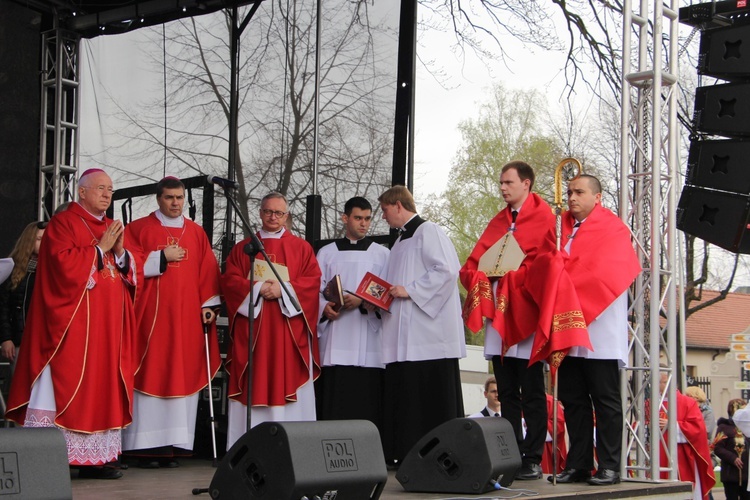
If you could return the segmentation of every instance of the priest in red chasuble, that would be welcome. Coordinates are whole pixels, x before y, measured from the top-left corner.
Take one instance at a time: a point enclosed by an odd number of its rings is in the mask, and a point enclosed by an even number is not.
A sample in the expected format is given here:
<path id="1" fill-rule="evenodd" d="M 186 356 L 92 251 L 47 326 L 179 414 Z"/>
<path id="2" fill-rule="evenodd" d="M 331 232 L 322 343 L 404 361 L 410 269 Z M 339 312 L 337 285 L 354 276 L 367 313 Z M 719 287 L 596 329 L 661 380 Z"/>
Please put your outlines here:
<path id="1" fill-rule="evenodd" d="M 260 213 L 263 228 L 257 233 L 271 262 L 275 264 L 290 293 L 296 300 L 297 306 L 281 287 L 261 253 L 256 256 L 253 286 L 249 282 L 250 265 L 249 256 L 243 251 L 249 237 L 235 245 L 227 259 L 225 272 L 221 279 L 222 290 L 227 304 L 232 345 L 226 364 L 229 375 L 229 426 L 227 444 L 228 448 L 246 432 L 248 344 L 248 320 L 250 300 L 254 303 L 254 317 L 251 422 L 253 426 L 265 421 L 311 421 L 316 419 L 313 381 L 320 373 L 316 326 L 319 315 L 319 297 L 321 273 L 311 245 L 285 228 L 289 216 L 287 202 L 283 194 L 271 192 L 262 199 Z"/>
<path id="2" fill-rule="evenodd" d="M 529 273 L 528 290 L 538 304 L 541 313 L 533 350 L 535 359 L 544 359 L 556 353 L 567 354 L 559 365 L 559 398 L 564 407 L 570 442 L 565 470 L 557 475 L 557 483 L 585 482 L 594 485 L 608 485 L 620 482 L 621 454 L 623 423 L 620 388 L 620 370 L 627 362 L 628 345 L 627 290 L 641 270 L 632 242 L 629 229 L 616 215 L 601 206 L 601 184 L 595 176 L 583 174 L 569 182 L 567 193 L 569 210 L 562 215 L 562 250 L 540 255 L 535 261 Z M 598 469 L 593 478 L 594 455 L 592 403 L 596 414 L 596 450 Z M 570 338 L 588 329 L 589 346 L 569 342 Z"/>
<path id="3" fill-rule="evenodd" d="M 132 346 L 135 324 L 133 301 L 136 279 L 135 259 L 123 244 L 124 227 L 121 222 L 106 218 L 105 213 L 112 200 L 113 186 L 110 177 L 101 169 L 90 169 L 83 173 L 78 184 L 79 202 L 72 202 L 68 209 L 53 216 L 48 225 L 40 247 L 36 282 L 19 359 L 9 395 L 7 417 L 26 427 L 56 427 L 63 429 L 68 447 L 68 458 L 71 465 L 82 466 L 80 476 L 109 479 L 120 477 L 121 471 L 100 466 L 117 459 L 121 449 L 121 430 L 131 423 L 133 384 Z"/>
<path id="4" fill-rule="evenodd" d="M 123 449 L 131 455 L 140 457 L 139 466 L 149 468 L 178 466 L 175 456 L 190 454 L 193 447 L 199 393 L 208 383 L 208 374 L 215 375 L 221 363 L 213 308 L 220 306 L 219 267 L 206 233 L 202 227 L 184 217 L 185 187 L 177 177 L 166 177 L 156 184 L 158 210 L 127 225 L 125 232 L 125 242 L 139 263 L 139 286 L 135 304 L 138 333 L 134 344 L 135 386 L 133 424 L 123 432 Z M 204 325 L 209 328 L 207 355 Z"/>
<path id="5" fill-rule="evenodd" d="M 555 245 L 555 218 L 549 205 L 532 191 L 535 175 L 531 166 L 521 161 L 513 161 L 503 166 L 500 178 L 500 190 L 506 205 L 489 223 L 460 272 L 460 279 L 467 292 L 463 313 L 465 323 L 474 333 L 485 325 L 485 357 L 492 360 L 503 415 L 513 426 L 522 457 L 523 464 L 515 479 L 530 480 L 542 478 L 541 462 L 547 427 L 547 417 L 543 367 L 543 362 L 529 363 L 538 317 L 537 306 L 526 291 L 525 284 L 531 264 L 539 253 L 551 251 Z M 526 255 L 518 269 L 497 277 L 488 277 L 487 272 L 480 270 L 479 261 L 489 248 L 508 235 L 512 236 Z M 521 419 L 522 413 L 528 426 L 524 437 Z"/>

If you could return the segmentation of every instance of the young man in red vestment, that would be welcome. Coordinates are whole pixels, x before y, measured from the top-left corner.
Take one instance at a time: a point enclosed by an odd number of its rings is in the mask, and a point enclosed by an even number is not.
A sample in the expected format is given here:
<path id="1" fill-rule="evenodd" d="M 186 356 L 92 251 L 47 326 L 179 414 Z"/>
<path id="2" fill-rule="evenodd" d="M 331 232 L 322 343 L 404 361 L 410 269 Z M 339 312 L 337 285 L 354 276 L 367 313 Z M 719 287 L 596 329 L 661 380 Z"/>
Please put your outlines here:
<path id="1" fill-rule="evenodd" d="M 460 279 L 467 292 L 463 315 L 467 327 L 475 333 L 485 325 L 485 357 L 492 360 L 503 415 L 513 426 L 522 457 L 522 468 L 516 473 L 516 479 L 525 480 L 541 479 L 542 475 L 541 463 L 547 427 L 547 409 L 542 362 L 529 363 L 538 317 L 537 307 L 525 290 L 524 284 L 531 264 L 539 253 L 554 250 L 555 240 L 554 229 L 555 219 L 550 206 L 532 191 L 535 178 L 534 171 L 526 162 L 513 161 L 503 166 L 500 179 L 501 193 L 507 206 L 491 220 L 460 272 Z M 518 270 L 509 272 L 498 278 L 490 278 L 478 268 L 479 260 L 485 252 L 508 232 L 511 232 L 526 256 Z M 527 425 L 525 438 L 523 432 L 522 413 Z"/>
<path id="2" fill-rule="evenodd" d="M 677 448 L 678 480 L 692 482 L 694 486 L 693 498 L 698 500 L 707 498 L 716 481 L 708 443 L 705 437 L 707 433 L 704 419 L 696 401 L 676 390 L 676 420 L 678 425 Z M 665 400 L 663 409 L 660 413 L 660 428 L 665 434 L 660 446 L 660 464 L 667 464 L 668 458 L 663 444 L 669 440 L 665 429 L 668 421 L 666 413 L 671 405 Z M 660 393 L 663 394 L 667 385 L 669 374 L 663 370 L 660 380 Z M 667 479 L 669 474 L 663 473 L 662 478 Z"/>
<path id="3" fill-rule="evenodd" d="M 231 351 L 226 361 L 229 376 L 228 448 L 246 432 L 248 345 L 248 320 L 250 299 L 254 305 L 254 314 L 251 422 L 253 426 L 265 421 L 316 420 L 313 380 L 320 374 L 316 324 L 319 317 L 319 297 L 321 273 L 311 245 L 286 229 L 288 214 L 287 201 L 281 193 L 271 192 L 262 199 L 259 213 L 263 228 L 257 233 L 271 262 L 277 266 L 290 294 L 296 299 L 299 309 L 282 288 L 260 254 L 256 257 L 253 285 L 249 282 L 250 260 L 243 248 L 252 240 L 247 238 L 234 246 L 227 259 L 225 272 L 220 279 L 227 306 L 232 342 Z"/>
<path id="4" fill-rule="evenodd" d="M 78 187 L 79 201 L 51 219 L 41 243 L 35 287 L 21 350 L 8 401 L 8 418 L 27 427 L 57 427 L 63 430 L 68 446 L 68 458 L 71 465 L 82 466 L 79 476 L 108 479 L 120 477 L 121 471 L 101 466 L 116 459 L 121 450 L 121 429 L 131 423 L 133 383 L 132 348 L 135 320 L 132 301 L 136 279 L 135 259 L 123 246 L 123 223 L 105 217 L 105 212 L 111 203 L 113 190 L 111 178 L 101 169 L 89 169 L 81 176 Z"/>
<path id="5" fill-rule="evenodd" d="M 530 273 L 534 279 L 528 285 L 541 311 L 553 311 L 555 319 L 577 317 L 569 326 L 574 331 L 588 331 L 590 345 L 560 345 L 566 340 L 547 336 L 552 323 L 538 329 L 534 353 L 568 352 L 559 365 L 559 397 L 564 407 L 570 442 L 565 470 L 556 476 L 559 483 L 586 482 L 593 485 L 608 485 L 620 482 L 623 415 L 620 388 L 620 368 L 626 365 L 628 349 L 627 290 L 640 271 L 640 265 L 632 245 L 629 228 L 615 215 L 601 206 L 601 185 L 596 177 L 583 174 L 570 181 L 567 192 L 569 210 L 562 215 L 562 234 L 565 242 L 563 251 L 549 253 L 538 257 Z M 595 476 L 591 477 L 594 461 L 594 426 L 592 404 L 596 415 L 596 449 L 598 468 Z M 563 294 L 558 286 L 561 282 L 569 285 Z M 570 311 L 571 298 L 575 299 L 575 308 Z"/>
<path id="6" fill-rule="evenodd" d="M 183 216 L 185 189 L 183 183 L 175 177 L 166 177 L 156 185 L 158 210 L 127 225 L 125 232 L 125 242 L 139 262 L 139 286 L 135 305 L 137 324 L 137 334 L 134 347 L 135 383 L 133 424 L 123 431 L 123 449 L 131 455 L 140 457 L 139 466 L 149 468 L 178 466 L 175 456 L 189 454 L 193 447 L 198 399 L 201 390 L 208 385 L 207 368 L 213 378 L 221 363 L 214 321 L 215 315 L 213 308 L 220 306 L 219 267 L 206 233 L 201 226 Z M 204 325 L 209 325 L 209 353 L 207 353 Z"/>

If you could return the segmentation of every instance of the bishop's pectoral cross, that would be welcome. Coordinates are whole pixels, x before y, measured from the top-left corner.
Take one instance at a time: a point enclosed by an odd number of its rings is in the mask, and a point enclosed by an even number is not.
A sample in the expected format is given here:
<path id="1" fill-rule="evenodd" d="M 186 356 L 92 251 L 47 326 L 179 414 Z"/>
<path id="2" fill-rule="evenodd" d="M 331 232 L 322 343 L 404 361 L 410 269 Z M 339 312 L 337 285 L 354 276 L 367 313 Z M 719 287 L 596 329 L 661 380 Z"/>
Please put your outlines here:
<path id="1" fill-rule="evenodd" d="M 106 279 L 110 279 L 114 281 L 117 275 L 113 257 L 110 253 L 106 253 L 103 257 L 103 268 L 101 272 L 102 277 Z"/>

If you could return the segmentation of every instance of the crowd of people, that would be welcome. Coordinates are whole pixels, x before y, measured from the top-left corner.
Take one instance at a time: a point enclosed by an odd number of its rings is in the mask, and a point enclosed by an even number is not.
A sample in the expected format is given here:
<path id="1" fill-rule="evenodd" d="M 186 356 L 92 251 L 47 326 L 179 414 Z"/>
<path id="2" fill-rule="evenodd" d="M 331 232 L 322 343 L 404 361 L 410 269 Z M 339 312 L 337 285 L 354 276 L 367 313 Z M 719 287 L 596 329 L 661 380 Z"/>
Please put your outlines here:
<path id="1" fill-rule="evenodd" d="M 619 374 L 627 359 L 627 290 L 641 270 L 627 227 L 601 203 L 602 187 L 597 177 L 583 174 L 568 182 L 568 210 L 561 215 L 562 235 L 556 235 L 554 211 L 534 190 L 535 170 L 523 161 L 512 161 L 502 168 L 499 191 L 506 205 L 490 222 L 463 266 L 442 227 L 420 217 L 411 193 L 403 186 L 393 186 L 377 198 L 383 219 L 399 235 L 389 249 L 368 238 L 374 207 L 359 195 L 347 201 L 342 211 L 343 237 L 318 250 L 289 230 L 290 209 L 283 194 L 272 192 L 262 198 L 258 211 L 261 230 L 232 248 L 222 274 L 204 230 L 182 215 L 186 188 L 178 178 L 166 177 L 157 184 L 156 211 L 127 225 L 105 216 L 114 195 L 112 179 L 101 169 L 89 169 L 78 178 L 77 199 L 46 222 L 32 223 L 25 229 L 11 255 L 15 267 L 0 291 L 0 354 L 14 364 L 6 417 L 25 427 L 59 427 L 66 437 L 70 465 L 80 469 L 79 476 L 107 479 L 122 477 L 120 455 L 133 456 L 141 468 L 178 467 L 178 457 L 192 453 L 198 396 L 221 366 L 215 320 L 223 299 L 229 323 L 230 348 L 224 364 L 228 374 L 228 449 L 252 426 L 265 421 L 367 419 L 379 428 L 386 462 L 396 468 L 419 439 L 443 422 L 465 416 L 458 360 L 466 355 L 464 329 L 485 331 L 484 353 L 495 373 L 483 387 L 488 406 L 472 417 L 504 417 L 514 429 L 523 464 L 514 479 L 537 480 L 546 472 L 559 483 L 587 482 L 595 486 L 620 483 L 623 422 Z M 387 312 L 353 292 L 368 272 L 384 280 L 391 303 Z M 523 257 L 511 268 L 498 271 L 483 262 L 501 244 L 519 248 Z M 545 363 L 559 376 L 559 427 L 552 428 L 552 400 L 545 388 Z M 564 454 L 566 428 L 571 446 L 556 471 L 551 469 L 551 435 L 558 436 L 558 453 Z M 341 303 L 322 297 L 333 280 L 341 280 Z M 244 247 L 260 240 L 266 252 L 251 259 Z M 468 291 L 462 307 L 457 281 Z M 728 437 L 726 420 L 719 419 L 719 429 Z M 700 477 L 698 483 L 703 489 L 710 481 Z"/>

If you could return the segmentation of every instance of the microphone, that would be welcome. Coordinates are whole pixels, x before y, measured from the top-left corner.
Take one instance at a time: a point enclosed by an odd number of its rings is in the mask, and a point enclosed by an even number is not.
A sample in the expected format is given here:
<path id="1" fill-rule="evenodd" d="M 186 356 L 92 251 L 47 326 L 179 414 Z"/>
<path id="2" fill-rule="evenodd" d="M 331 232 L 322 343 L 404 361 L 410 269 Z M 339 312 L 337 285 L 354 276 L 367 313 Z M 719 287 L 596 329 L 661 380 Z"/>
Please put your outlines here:
<path id="1" fill-rule="evenodd" d="M 238 189 L 239 185 L 237 182 L 224 178 L 216 176 L 207 176 L 207 182 L 210 183 L 215 184 L 225 189 Z"/>

